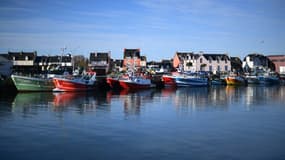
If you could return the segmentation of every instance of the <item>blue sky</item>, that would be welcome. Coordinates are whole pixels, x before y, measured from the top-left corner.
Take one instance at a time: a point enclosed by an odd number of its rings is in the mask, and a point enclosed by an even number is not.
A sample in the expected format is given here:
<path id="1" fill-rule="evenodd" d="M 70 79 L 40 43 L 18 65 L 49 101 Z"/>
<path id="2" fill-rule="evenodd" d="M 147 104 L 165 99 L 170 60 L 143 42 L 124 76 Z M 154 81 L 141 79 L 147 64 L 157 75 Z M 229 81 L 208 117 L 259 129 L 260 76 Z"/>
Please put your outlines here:
<path id="1" fill-rule="evenodd" d="M 272 54 L 285 54 L 285 1 L 281 0 L 173 0 L 70 0 L 64 1 L 52 0 L 0 0 L 0 51 L 5 53 L 9 50 L 18 51 L 28 51 L 37 50 L 39 54 L 43 55 L 52 54 L 61 54 L 60 48 L 67 47 L 66 52 L 70 52 L 74 54 L 83 54 L 87 57 L 91 51 L 111 51 L 112 58 L 123 59 L 123 48 L 140 48 L 143 55 L 147 56 L 147 60 L 157 60 L 173 58 L 175 51 L 203 51 L 209 53 L 227 53 L 231 56 L 238 56 L 241 58 L 250 53 L 257 52 L 267 55 Z"/>

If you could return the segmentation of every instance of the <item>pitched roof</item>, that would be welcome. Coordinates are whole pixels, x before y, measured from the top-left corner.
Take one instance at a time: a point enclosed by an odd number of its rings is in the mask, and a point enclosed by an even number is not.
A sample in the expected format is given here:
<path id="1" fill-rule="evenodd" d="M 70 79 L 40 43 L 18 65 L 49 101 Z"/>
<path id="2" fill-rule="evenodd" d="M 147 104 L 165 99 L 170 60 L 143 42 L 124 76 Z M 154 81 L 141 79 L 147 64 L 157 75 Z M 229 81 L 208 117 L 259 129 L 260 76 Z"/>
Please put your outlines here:
<path id="1" fill-rule="evenodd" d="M 146 56 L 142 56 L 139 58 L 143 61 L 146 61 Z"/>
<path id="2" fill-rule="evenodd" d="M 136 57 L 140 57 L 140 49 L 124 49 L 124 58 L 129 57 L 133 57 L 131 58 Z"/>
<path id="3" fill-rule="evenodd" d="M 230 60 L 229 56 L 225 54 L 203 54 L 203 55 L 207 60 L 211 59 L 212 60 L 219 60 L 217 59 L 224 60 Z"/>
<path id="4" fill-rule="evenodd" d="M 9 50 L 8 55 L 11 57 L 15 57 L 15 60 L 25 60 L 27 56 L 29 60 L 34 60 L 36 58 L 37 54 L 37 53 L 36 51 L 32 52 L 22 52 L 24 51 L 18 52 L 10 52 Z"/>
<path id="5" fill-rule="evenodd" d="M 97 61 L 108 60 L 110 57 L 110 53 L 108 52 L 91 52 L 90 55 L 90 61 Z"/>

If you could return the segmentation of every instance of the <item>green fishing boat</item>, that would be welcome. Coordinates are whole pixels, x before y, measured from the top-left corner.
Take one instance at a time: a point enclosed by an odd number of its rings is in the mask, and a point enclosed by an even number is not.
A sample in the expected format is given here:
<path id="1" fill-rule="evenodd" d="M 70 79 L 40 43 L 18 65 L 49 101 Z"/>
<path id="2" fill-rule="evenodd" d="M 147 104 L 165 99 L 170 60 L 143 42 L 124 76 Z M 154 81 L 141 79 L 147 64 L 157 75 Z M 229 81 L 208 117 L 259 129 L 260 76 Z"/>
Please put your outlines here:
<path id="1" fill-rule="evenodd" d="M 18 91 L 51 91 L 55 88 L 53 82 L 51 78 L 39 77 L 19 76 L 21 75 L 11 75 L 11 77 Z"/>

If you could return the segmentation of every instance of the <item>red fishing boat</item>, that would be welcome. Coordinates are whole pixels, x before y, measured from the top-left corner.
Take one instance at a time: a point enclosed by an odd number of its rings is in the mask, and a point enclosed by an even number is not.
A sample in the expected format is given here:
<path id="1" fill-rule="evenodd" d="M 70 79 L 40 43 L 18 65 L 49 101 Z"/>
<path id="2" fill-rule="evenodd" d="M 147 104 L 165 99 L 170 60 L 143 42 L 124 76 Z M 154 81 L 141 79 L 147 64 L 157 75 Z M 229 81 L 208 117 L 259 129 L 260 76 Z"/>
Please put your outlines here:
<path id="1" fill-rule="evenodd" d="M 164 75 L 162 76 L 162 80 L 163 82 L 165 87 L 176 87 L 176 84 L 174 76 L 170 75 Z"/>
<path id="2" fill-rule="evenodd" d="M 126 78 L 119 79 L 119 83 L 122 88 L 127 89 L 135 90 L 138 89 L 146 89 L 151 87 L 151 80 L 143 77 L 141 76 L 128 76 L 130 77 Z"/>
<path id="3" fill-rule="evenodd" d="M 108 85 L 109 83 L 109 86 L 113 89 L 120 88 L 119 79 L 120 78 L 108 77 L 106 79 Z"/>
<path id="4" fill-rule="evenodd" d="M 74 77 L 56 78 L 58 77 L 53 78 L 53 82 L 56 88 L 52 90 L 55 91 L 83 91 L 94 90 L 96 86 L 95 87 L 96 77 L 96 73 L 94 72 L 88 72 L 88 73 L 80 77 Z"/>
<path id="5" fill-rule="evenodd" d="M 130 77 L 127 75 L 120 75 L 116 77 L 107 77 L 106 80 L 107 84 L 111 87 L 109 88 L 116 89 L 122 89 L 122 85 L 121 87 L 119 79 L 120 80 L 127 79 Z"/>

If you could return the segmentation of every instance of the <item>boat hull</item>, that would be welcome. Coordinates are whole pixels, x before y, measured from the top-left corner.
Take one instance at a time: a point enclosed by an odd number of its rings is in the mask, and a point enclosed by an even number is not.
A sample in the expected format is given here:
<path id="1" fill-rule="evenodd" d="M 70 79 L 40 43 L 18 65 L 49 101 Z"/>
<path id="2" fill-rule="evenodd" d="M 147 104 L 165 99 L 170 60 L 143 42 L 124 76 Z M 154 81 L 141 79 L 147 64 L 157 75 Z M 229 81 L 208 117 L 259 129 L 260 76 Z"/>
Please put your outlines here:
<path id="1" fill-rule="evenodd" d="M 163 82 L 165 87 L 176 87 L 176 85 L 175 78 L 174 78 L 171 76 L 162 76 L 162 80 Z"/>
<path id="2" fill-rule="evenodd" d="M 56 88 L 52 91 L 85 91 L 94 90 L 96 88 L 94 84 L 92 85 L 88 84 L 78 83 L 68 79 L 59 78 L 55 78 L 54 77 L 53 82 Z"/>
<path id="3" fill-rule="evenodd" d="M 18 91 L 52 91 L 55 87 L 52 81 L 52 79 L 40 78 L 29 77 L 23 76 L 12 75 L 11 77 L 13 81 L 13 82 L 16 87 Z"/>
<path id="4" fill-rule="evenodd" d="M 118 79 L 114 78 L 107 77 L 106 80 L 108 84 L 110 87 L 110 88 L 115 89 L 121 89 L 122 87 L 121 88 L 120 83 Z"/>
<path id="5" fill-rule="evenodd" d="M 177 77 L 176 79 L 175 77 L 175 82 L 178 87 L 189 86 L 207 86 L 208 84 L 208 79 L 206 78 L 183 78 Z"/>
<path id="6" fill-rule="evenodd" d="M 226 80 L 226 84 L 229 85 L 245 85 L 246 83 L 246 81 L 242 78 L 232 77 L 228 77 L 224 80 Z"/>
<path id="7" fill-rule="evenodd" d="M 280 79 L 276 77 L 258 77 L 259 83 L 265 85 L 275 85 L 280 84 Z"/>
<path id="8" fill-rule="evenodd" d="M 120 80 L 119 82 L 120 86 L 124 89 L 129 89 L 133 90 L 142 89 L 146 89 L 151 87 L 151 84 L 140 84 L 130 81 Z"/>

